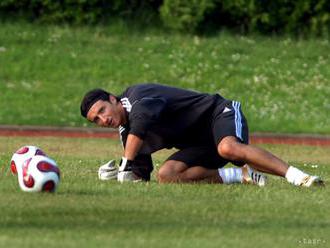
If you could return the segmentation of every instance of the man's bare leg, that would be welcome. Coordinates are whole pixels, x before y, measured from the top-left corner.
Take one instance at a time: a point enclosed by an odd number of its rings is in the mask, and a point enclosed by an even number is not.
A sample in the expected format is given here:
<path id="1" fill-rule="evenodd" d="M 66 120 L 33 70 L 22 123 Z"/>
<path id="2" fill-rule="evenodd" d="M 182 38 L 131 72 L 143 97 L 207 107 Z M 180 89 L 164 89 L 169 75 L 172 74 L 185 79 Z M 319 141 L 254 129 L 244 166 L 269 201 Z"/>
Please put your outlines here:
<path id="1" fill-rule="evenodd" d="M 204 183 L 220 183 L 231 184 L 235 183 L 252 184 L 264 186 L 266 180 L 265 176 L 253 170 L 254 176 L 255 177 L 251 177 L 252 170 L 245 167 L 232 168 L 228 168 L 210 169 L 200 166 L 196 166 L 190 167 L 184 163 L 180 161 L 172 160 L 167 160 L 162 166 L 159 171 L 157 176 L 160 183 L 191 183 L 195 182 Z"/>
<path id="2" fill-rule="evenodd" d="M 218 145 L 218 152 L 220 156 L 226 159 L 233 161 L 242 161 L 248 164 L 253 168 L 257 170 L 279 176 L 284 177 L 291 183 L 295 185 L 300 185 L 309 187 L 314 184 L 317 185 L 322 185 L 323 181 L 319 177 L 315 176 L 311 176 L 294 167 L 290 166 L 286 163 L 269 152 L 260 148 L 249 145 L 243 144 L 238 141 L 236 137 L 228 136 L 221 140 L 221 141 Z"/>
<path id="3" fill-rule="evenodd" d="M 184 163 L 180 161 L 168 160 L 162 166 L 159 170 L 157 177 L 160 183 L 191 183 L 195 182 L 216 183 L 222 183 L 221 177 L 220 177 L 217 169 L 210 169 L 203 167 L 199 166 L 189 167 Z"/>

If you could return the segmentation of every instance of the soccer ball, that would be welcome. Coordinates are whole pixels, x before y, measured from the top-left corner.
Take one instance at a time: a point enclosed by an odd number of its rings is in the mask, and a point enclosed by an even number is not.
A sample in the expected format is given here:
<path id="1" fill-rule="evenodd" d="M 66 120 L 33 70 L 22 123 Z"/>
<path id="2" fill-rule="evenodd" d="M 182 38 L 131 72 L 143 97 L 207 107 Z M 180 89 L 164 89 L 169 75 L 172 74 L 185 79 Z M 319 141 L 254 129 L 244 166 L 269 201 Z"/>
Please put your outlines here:
<path id="1" fill-rule="evenodd" d="M 11 159 L 11 170 L 13 174 L 16 174 L 21 171 L 23 163 L 28 159 L 29 159 L 36 155 L 40 155 L 47 156 L 39 147 L 33 146 L 23 146 L 14 153 Z"/>
<path id="2" fill-rule="evenodd" d="M 53 192 L 55 191 L 59 183 L 60 179 L 60 171 L 55 161 L 48 157 L 39 147 L 33 146 L 23 146 L 14 153 L 11 160 L 10 166 L 12 173 L 18 175 L 18 180 L 20 188 L 24 191 L 31 192 L 38 192 L 42 191 Z"/>
<path id="3" fill-rule="evenodd" d="M 39 192 L 43 191 L 48 192 L 54 192 L 59 184 L 60 178 L 60 171 L 55 161 L 48 157 L 41 155 L 36 155 L 24 161 L 22 167 L 21 171 L 18 171 L 18 180 L 20 188 L 24 191 L 29 192 Z"/>

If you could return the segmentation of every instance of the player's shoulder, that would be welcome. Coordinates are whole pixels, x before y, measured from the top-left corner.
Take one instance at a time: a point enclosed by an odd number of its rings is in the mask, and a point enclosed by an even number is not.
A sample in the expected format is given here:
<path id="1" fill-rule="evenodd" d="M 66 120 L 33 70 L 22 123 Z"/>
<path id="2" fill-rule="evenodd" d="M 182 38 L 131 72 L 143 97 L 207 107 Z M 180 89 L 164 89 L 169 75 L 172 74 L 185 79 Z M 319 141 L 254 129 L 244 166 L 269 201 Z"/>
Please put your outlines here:
<path id="1" fill-rule="evenodd" d="M 121 96 L 121 98 L 126 97 L 132 99 L 137 99 L 150 96 L 151 95 L 155 92 L 161 90 L 162 87 L 164 87 L 163 85 L 156 83 L 138 83 L 128 87 L 123 93 Z"/>
<path id="2" fill-rule="evenodd" d="M 152 82 L 150 83 L 138 83 L 133 85 L 129 87 L 128 86 L 128 90 L 141 90 L 154 89 L 166 87 L 167 86 L 157 83 Z"/>
<path id="3" fill-rule="evenodd" d="M 175 99 L 177 96 L 181 98 L 182 96 L 189 97 L 200 97 L 209 96 L 210 94 L 197 91 L 190 89 L 179 88 L 174 86 L 169 85 L 165 85 L 157 83 L 137 83 L 127 88 L 125 92 L 123 93 L 122 97 L 124 97 L 128 98 L 133 101 L 138 100 L 143 98 L 156 97 L 156 98 L 161 96 L 165 98 L 171 98 Z"/>

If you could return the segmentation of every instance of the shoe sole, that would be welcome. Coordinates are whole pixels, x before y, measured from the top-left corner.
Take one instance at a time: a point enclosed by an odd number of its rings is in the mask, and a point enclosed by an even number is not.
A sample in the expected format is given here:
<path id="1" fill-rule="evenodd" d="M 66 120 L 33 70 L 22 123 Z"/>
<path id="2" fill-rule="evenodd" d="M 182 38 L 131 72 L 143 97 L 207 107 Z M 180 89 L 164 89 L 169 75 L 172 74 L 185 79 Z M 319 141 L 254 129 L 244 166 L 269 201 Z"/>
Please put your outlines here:
<path id="1" fill-rule="evenodd" d="M 318 178 L 314 180 L 311 185 L 313 186 L 324 187 L 325 185 L 324 181 L 322 179 Z"/>
<path id="2" fill-rule="evenodd" d="M 321 179 L 322 178 L 309 176 L 304 179 L 303 183 L 300 184 L 300 186 L 311 187 L 311 186 L 324 187 L 325 185 L 324 181 Z"/>

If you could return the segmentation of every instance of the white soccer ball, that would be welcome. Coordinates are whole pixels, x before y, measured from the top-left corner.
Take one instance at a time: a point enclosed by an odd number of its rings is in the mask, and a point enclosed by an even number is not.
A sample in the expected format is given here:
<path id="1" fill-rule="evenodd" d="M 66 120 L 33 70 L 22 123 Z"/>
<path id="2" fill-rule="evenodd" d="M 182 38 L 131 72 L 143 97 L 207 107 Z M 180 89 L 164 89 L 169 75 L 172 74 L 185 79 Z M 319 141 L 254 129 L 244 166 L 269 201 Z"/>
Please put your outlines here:
<path id="1" fill-rule="evenodd" d="M 56 189 L 60 181 L 60 171 L 55 161 L 48 157 L 41 155 L 36 155 L 24 161 L 22 166 L 22 170 L 17 172 L 19 185 L 22 190 L 28 192 L 39 192 L 43 191 L 48 192 L 54 192 Z"/>
<path id="2" fill-rule="evenodd" d="M 17 150 L 13 155 L 11 159 L 11 170 L 13 174 L 17 174 L 19 171 L 21 174 L 23 164 L 26 160 L 31 158 L 36 155 L 40 155 L 47 156 L 39 147 L 28 145 L 29 146 L 24 146 Z"/>

